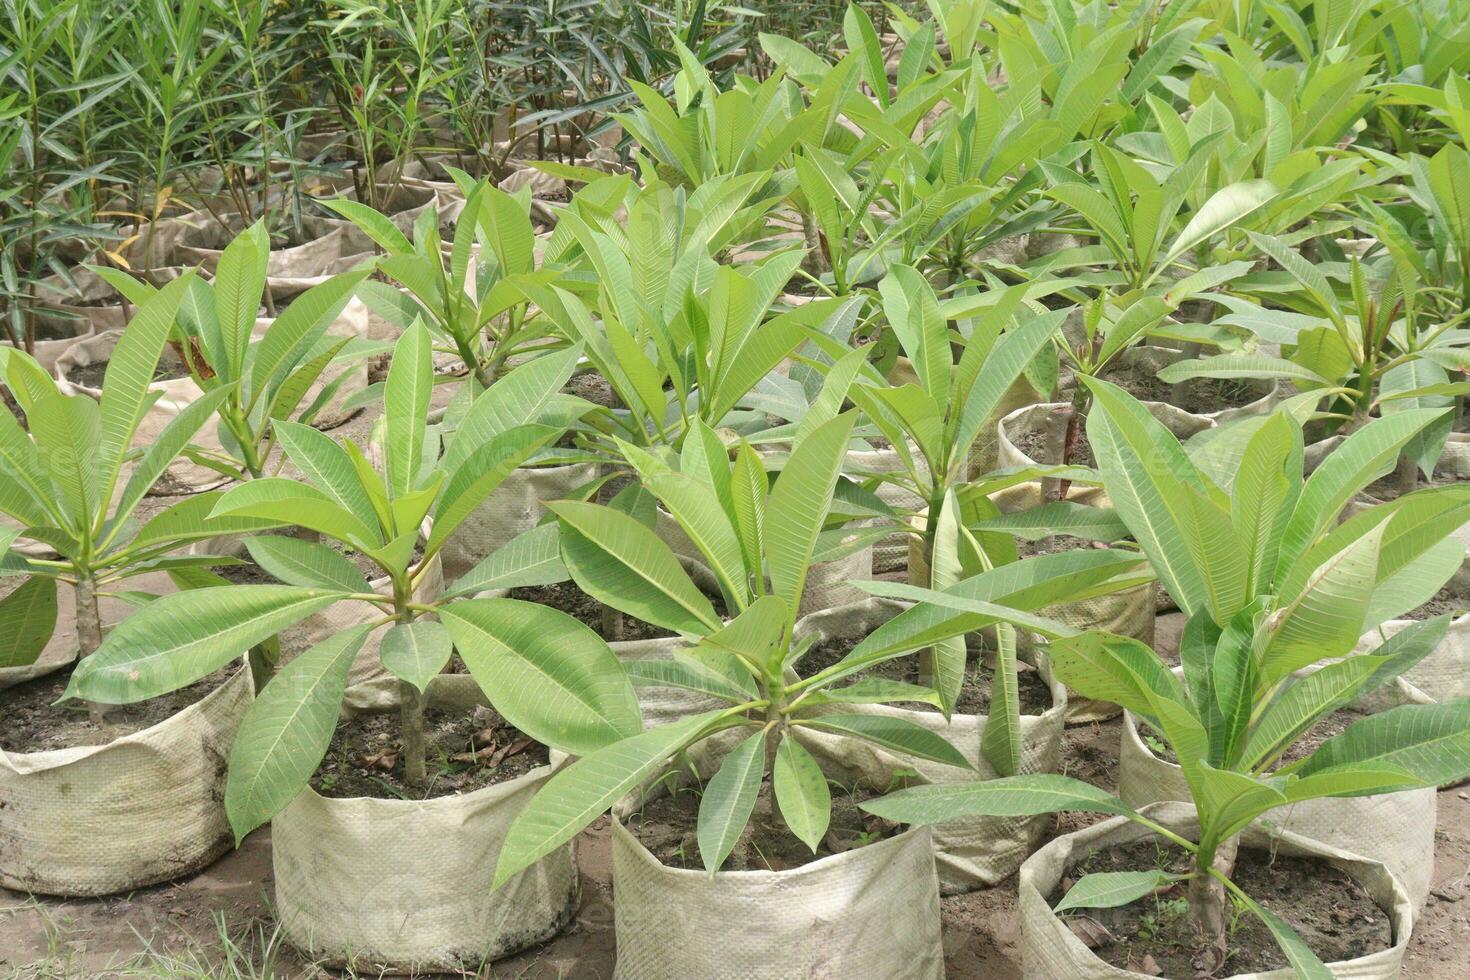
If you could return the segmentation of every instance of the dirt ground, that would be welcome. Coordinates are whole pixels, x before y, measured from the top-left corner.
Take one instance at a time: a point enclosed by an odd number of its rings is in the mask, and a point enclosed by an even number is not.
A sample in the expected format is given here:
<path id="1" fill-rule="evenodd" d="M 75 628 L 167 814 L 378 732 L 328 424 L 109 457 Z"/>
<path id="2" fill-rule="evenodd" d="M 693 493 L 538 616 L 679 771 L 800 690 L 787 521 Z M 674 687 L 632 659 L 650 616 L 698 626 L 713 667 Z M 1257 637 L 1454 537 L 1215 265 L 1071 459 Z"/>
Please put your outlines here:
<path id="1" fill-rule="evenodd" d="M 57 978 L 195 978 L 212 980 L 353 977 L 302 960 L 280 942 L 271 918 L 272 875 L 268 827 L 202 873 L 189 879 L 114 897 L 84 902 L 37 898 L 0 889 L 0 980 L 51 980 Z M 1440 791 L 1433 891 L 1414 934 L 1403 974 L 1407 980 L 1461 980 L 1470 975 L 1470 786 Z M 583 834 L 578 845 L 584 899 L 574 920 L 555 940 L 495 964 L 479 976 L 493 980 L 611 980 L 615 958 L 609 838 L 606 817 Z M 1015 980 L 1021 976 L 1015 876 L 994 888 L 942 900 L 946 970 L 950 980 Z M 1115 784 L 1120 726 L 1116 720 L 1067 730 L 1066 773 L 1112 789 Z M 1056 833 L 1073 831 L 1097 818 L 1073 813 L 1057 817 Z M 1161 617 L 1161 639 L 1178 629 L 1177 617 Z"/>

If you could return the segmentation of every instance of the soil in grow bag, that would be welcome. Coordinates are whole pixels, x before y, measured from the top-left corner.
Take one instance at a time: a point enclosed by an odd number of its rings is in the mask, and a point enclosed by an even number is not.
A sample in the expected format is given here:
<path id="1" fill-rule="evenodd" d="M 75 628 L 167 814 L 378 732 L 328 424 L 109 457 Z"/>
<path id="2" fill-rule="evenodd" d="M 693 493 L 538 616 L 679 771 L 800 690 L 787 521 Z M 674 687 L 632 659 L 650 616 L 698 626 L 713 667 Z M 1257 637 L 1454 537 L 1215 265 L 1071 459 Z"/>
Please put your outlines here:
<path id="1" fill-rule="evenodd" d="M 73 368 L 67 372 L 67 380 L 74 384 L 94 390 L 101 390 L 110 361 L 99 361 Z M 189 372 L 185 364 L 180 360 L 170 356 L 161 359 L 154 372 L 152 381 L 157 382 L 173 380 L 189 377 Z"/>
<path id="2" fill-rule="evenodd" d="M 549 763 L 549 749 L 515 729 L 491 708 L 480 706 L 471 711 L 428 708 L 424 715 L 427 781 L 422 787 L 405 782 L 400 747 L 399 712 L 363 713 L 338 722 L 325 758 L 311 778 L 311 786 L 322 796 L 332 798 L 425 799 L 457 795 L 510 781 Z"/>
<path id="3" fill-rule="evenodd" d="M 86 703 L 76 700 L 53 704 L 63 695 L 71 674 L 70 670 L 61 670 L 15 686 L 0 693 L 0 748 L 13 753 L 37 752 L 74 747 L 102 745 L 160 723 L 202 699 L 229 679 L 239 667 L 233 663 L 180 690 L 134 704 L 108 706 L 106 723 L 100 727 L 91 720 Z"/>
<path id="4" fill-rule="evenodd" d="M 624 407 L 610 383 L 597 371 L 588 371 L 574 375 L 562 389 L 563 393 L 573 395 L 599 406 L 607 408 L 619 408 Z"/>
<path id="5" fill-rule="evenodd" d="M 607 640 L 629 641 L 671 637 L 677 635 L 671 631 L 624 614 L 622 618 L 622 636 L 614 638 L 604 633 L 603 603 L 581 590 L 574 582 L 568 581 L 543 586 L 511 588 L 508 598 L 531 602 L 550 607 L 573 617 Z M 709 597 L 721 619 L 726 616 L 723 600 L 718 597 Z"/>
<path id="6" fill-rule="evenodd" d="M 953 714 L 989 714 L 994 668 L 980 659 L 972 658 L 966 668 L 964 681 Z M 1018 690 L 1021 715 L 1040 715 L 1053 705 L 1050 690 L 1038 672 L 1023 663 L 1018 671 Z M 858 644 L 858 639 L 821 643 L 809 651 L 794 667 L 801 677 L 810 677 L 843 659 Z M 890 660 L 851 676 L 846 683 L 854 682 L 865 677 L 876 677 L 918 684 L 917 658 L 911 655 Z M 938 713 L 941 709 L 924 702 L 892 702 L 895 706 Z"/>
<path id="7" fill-rule="evenodd" d="M 1391 919 L 1355 880 L 1323 859 L 1273 855 L 1267 851 L 1242 848 L 1231 878 L 1245 893 L 1290 923 L 1323 962 L 1348 960 L 1388 949 L 1393 943 Z M 1062 916 L 1079 924 L 1076 930 L 1096 955 L 1115 967 L 1173 978 L 1194 977 L 1193 959 L 1198 948 L 1198 933 L 1184 897 L 1186 885 L 1182 882 L 1120 908 L 1075 910 Z M 1191 866 L 1184 849 L 1153 838 L 1096 851 L 1074 866 L 1048 901 L 1054 905 L 1083 874 L 1161 869 L 1182 874 Z M 1228 935 L 1229 955 L 1220 976 L 1284 969 L 1290 966 L 1265 924 L 1256 916 L 1246 911 L 1232 918 Z"/>
<path id="8" fill-rule="evenodd" d="M 832 786 L 831 823 L 815 854 L 788 829 L 772 802 L 769 780 L 762 785 L 755 811 L 720 871 L 780 871 L 789 870 L 893 836 L 901 827 L 861 810 L 860 804 L 883 794 Z M 628 819 L 627 828 L 666 867 L 704 871 L 697 840 L 697 825 L 701 794 L 694 787 L 679 788 L 650 801 Z"/>
<path id="9" fill-rule="evenodd" d="M 1253 387 L 1249 382 L 1237 379 L 1194 378 L 1173 386 L 1144 370 L 1117 373 L 1109 378 L 1141 401 L 1166 403 L 1190 413 L 1202 415 L 1226 409 L 1244 407 L 1264 396 L 1259 385 Z"/>
<path id="10" fill-rule="evenodd" d="M 1043 464 L 1047 464 L 1047 433 L 1039 428 L 1031 428 L 1023 431 L 1006 435 L 1017 449 L 1031 459 Z M 1082 467 L 1091 467 L 1095 466 L 1093 453 L 1086 433 L 1085 420 L 1078 426 L 1077 437 L 1070 464 Z"/>

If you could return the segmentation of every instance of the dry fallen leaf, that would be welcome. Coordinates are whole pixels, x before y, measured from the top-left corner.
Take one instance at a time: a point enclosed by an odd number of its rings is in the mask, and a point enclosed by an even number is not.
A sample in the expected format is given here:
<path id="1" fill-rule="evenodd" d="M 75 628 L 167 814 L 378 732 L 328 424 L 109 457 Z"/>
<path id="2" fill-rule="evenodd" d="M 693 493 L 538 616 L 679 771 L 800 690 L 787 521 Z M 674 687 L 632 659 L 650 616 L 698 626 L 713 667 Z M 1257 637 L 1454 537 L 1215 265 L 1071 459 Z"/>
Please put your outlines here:
<path id="1" fill-rule="evenodd" d="M 1067 918 L 1068 925 L 1072 932 L 1090 949 L 1095 949 L 1113 940 L 1111 933 L 1105 926 L 1088 916 L 1076 916 Z"/>

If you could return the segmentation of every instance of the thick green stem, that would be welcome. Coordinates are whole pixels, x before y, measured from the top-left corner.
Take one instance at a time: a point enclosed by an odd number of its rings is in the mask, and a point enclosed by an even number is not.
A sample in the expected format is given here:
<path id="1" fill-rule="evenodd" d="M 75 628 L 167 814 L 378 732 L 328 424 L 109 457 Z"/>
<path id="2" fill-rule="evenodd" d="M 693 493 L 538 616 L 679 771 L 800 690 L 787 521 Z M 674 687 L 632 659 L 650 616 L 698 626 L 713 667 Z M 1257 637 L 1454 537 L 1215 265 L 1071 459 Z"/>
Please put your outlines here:
<path id="1" fill-rule="evenodd" d="M 936 494 L 930 501 L 927 509 L 922 547 L 923 566 L 919 569 L 910 568 L 910 584 L 927 588 L 934 588 L 934 551 L 938 530 L 938 523 L 944 499 L 943 494 Z M 937 678 L 937 667 L 933 648 L 926 648 L 918 653 L 918 684 L 933 687 Z M 922 581 L 914 582 L 915 572 Z"/>

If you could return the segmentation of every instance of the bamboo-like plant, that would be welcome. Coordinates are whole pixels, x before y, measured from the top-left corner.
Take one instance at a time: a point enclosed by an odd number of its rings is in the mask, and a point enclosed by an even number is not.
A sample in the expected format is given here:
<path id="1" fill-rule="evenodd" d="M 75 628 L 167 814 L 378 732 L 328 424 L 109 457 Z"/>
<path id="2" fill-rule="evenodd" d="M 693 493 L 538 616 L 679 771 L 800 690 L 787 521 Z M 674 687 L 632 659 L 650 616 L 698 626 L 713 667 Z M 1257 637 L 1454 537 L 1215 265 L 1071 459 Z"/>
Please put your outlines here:
<path id="1" fill-rule="evenodd" d="M 1321 963 L 1289 925 L 1246 895 L 1228 879 L 1236 834 L 1272 809 L 1320 797 L 1369 795 L 1438 784 L 1470 773 L 1470 701 L 1400 707 L 1360 720 L 1300 761 L 1281 765 L 1282 754 L 1322 718 L 1392 679 L 1432 652 L 1448 626 L 1448 616 L 1416 623 L 1366 655 L 1351 655 L 1365 631 L 1428 600 L 1459 567 L 1465 549 L 1451 534 L 1470 517 L 1470 487 L 1430 488 L 1360 512 L 1339 525 L 1337 515 L 1362 486 L 1391 469 L 1402 446 L 1439 413 L 1421 409 L 1374 422 L 1355 433 L 1307 479 L 1302 478 L 1302 431 L 1285 410 L 1256 421 L 1235 441 L 1240 451 L 1204 473 L 1172 435 L 1121 389 L 1092 380 L 1098 404 L 1087 425 L 1108 496 L 1170 594 L 1189 618 L 1181 640 L 1182 679 L 1143 642 L 1098 631 L 1051 631 L 1047 652 L 1057 676 L 1084 695 L 1120 703 L 1154 729 L 1175 752 L 1201 823 L 1197 840 L 1189 840 L 1140 815 L 1103 790 L 1065 776 L 1025 776 L 982 783 L 908 789 L 864 806 L 890 819 L 926 823 L 972 814 L 1021 815 L 1071 809 L 1126 815 L 1191 853 L 1192 869 L 1184 878 L 1208 971 L 1225 962 L 1230 899 L 1263 919 L 1301 977 L 1327 976 Z M 1085 876 L 1074 885 L 1070 906 L 1123 905 L 1176 880 L 1156 870 L 1109 877 L 1112 890 Z M 928 599 L 943 608 L 964 610 L 975 604 L 933 592 Z"/>

